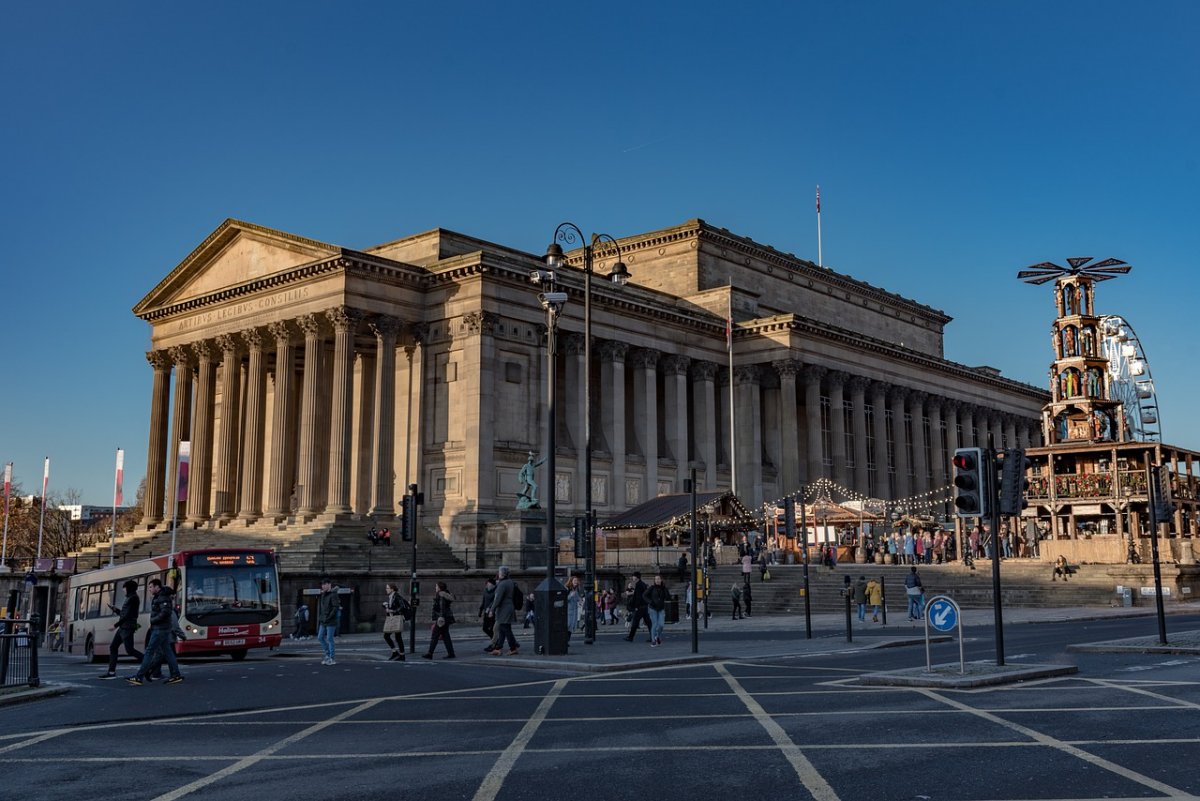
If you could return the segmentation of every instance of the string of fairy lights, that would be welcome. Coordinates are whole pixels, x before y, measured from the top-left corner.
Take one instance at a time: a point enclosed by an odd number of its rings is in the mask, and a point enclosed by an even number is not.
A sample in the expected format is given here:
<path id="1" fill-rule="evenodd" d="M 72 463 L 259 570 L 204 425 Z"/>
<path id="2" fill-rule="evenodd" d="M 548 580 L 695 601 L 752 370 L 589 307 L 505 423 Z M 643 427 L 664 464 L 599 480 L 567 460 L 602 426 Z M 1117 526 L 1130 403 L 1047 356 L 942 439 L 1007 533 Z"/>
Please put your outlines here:
<path id="1" fill-rule="evenodd" d="M 820 524 L 822 517 L 833 517 L 834 506 L 842 523 L 853 523 L 852 515 L 859 514 L 861 519 L 871 518 L 871 522 L 908 517 L 917 518 L 933 518 L 952 501 L 955 488 L 951 483 L 922 493 L 897 499 L 881 499 L 859 493 L 828 478 L 823 477 L 775 500 L 765 502 L 756 509 L 736 510 L 741 504 L 736 504 L 734 513 L 725 517 L 726 524 L 757 528 L 776 518 L 786 498 L 813 507 L 812 522 Z M 689 526 L 689 512 L 674 516 L 665 527 L 679 528 Z M 721 504 L 724 496 L 697 507 L 697 514 L 707 514 Z M 862 511 L 843 505 L 845 503 L 857 503 Z M 820 510 L 824 505 L 831 513 L 823 516 Z"/>

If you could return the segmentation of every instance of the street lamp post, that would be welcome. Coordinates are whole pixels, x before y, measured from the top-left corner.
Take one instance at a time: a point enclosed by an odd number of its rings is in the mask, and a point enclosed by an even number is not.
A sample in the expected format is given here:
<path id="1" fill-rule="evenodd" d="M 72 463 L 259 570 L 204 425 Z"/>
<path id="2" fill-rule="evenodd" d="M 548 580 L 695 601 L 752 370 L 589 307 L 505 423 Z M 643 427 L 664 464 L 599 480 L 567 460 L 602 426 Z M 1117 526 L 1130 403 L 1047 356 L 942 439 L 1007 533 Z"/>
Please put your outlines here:
<path id="1" fill-rule="evenodd" d="M 607 234 L 593 234 L 589 242 L 575 223 L 565 222 L 558 226 L 545 255 L 545 262 L 551 275 L 565 264 L 564 253 L 559 241 L 571 244 L 578 239 L 584 246 L 584 422 L 583 430 L 585 475 L 584 480 L 584 505 L 586 521 L 587 543 L 585 562 L 585 644 L 594 644 L 596 632 L 595 614 L 596 572 L 595 514 L 592 506 L 592 494 L 591 379 L 591 281 L 594 264 L 594 251 L 598 244 L 605 243 L 611 247 L 617 258 L 608 276 L 613 285 L 623 286 L 629 281 L 629 275 L 626 266 L 621 260 L 620 248 L 615 239 Z"/>

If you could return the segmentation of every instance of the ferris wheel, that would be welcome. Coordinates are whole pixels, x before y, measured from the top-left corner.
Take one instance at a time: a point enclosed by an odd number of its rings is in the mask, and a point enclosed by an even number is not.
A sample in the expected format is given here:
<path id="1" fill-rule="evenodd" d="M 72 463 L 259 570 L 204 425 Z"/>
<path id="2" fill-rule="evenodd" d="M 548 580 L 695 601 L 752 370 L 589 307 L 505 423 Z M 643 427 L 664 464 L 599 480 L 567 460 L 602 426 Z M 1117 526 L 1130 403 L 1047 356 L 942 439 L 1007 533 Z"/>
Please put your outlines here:
<path id="1" fill-rule="evenodd" d="M 1102 355 L 1107 359 L 1112 399 L 1121 403 L 1129 437 L 1134 441 L 1161 442 L 1161 430 L 1157 398 L 1149 364 L 1139 339 L 1131 325 L 1122 316 L 1112 315 L 1100 319 Z"/>

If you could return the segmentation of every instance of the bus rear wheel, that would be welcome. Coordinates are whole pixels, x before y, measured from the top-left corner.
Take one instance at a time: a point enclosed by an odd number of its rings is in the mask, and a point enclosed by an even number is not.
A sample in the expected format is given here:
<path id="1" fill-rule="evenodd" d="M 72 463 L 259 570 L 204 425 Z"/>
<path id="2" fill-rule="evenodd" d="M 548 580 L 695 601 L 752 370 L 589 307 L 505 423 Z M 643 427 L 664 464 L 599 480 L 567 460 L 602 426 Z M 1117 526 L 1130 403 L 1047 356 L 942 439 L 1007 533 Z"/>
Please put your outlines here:
<path id="1" fill-rule="evenodd" d="M 247 654 L 247 649 L 241 649 L 239 650 L 231 651 L 230 656 L 232 657 L 233 661 L 238 662 L 244 660 Z"/>
<path id="2" fill-rule="evenodd" d="M 98 660 L 95 654 L 95 647 L 94 638 L 89 635 L 85 641 L 84 652 L 85 662 L 89 664 L 97 662 Z"/>

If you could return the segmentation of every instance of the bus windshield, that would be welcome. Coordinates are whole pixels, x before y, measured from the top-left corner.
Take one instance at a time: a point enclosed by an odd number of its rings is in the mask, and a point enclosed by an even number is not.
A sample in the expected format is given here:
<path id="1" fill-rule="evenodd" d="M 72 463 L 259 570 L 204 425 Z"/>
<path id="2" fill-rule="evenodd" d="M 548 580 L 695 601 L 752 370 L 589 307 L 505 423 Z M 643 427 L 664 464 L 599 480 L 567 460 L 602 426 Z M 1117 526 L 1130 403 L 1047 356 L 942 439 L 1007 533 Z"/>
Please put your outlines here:
<path id="1" fill-rule="evenodd" d="M 204 626 L 267 622 L 278 614 L 278 592 L 273 565 L 212 566 L 191 566 L 187 569 L 184 593 L 184 615 L 190 621 Z"/>

